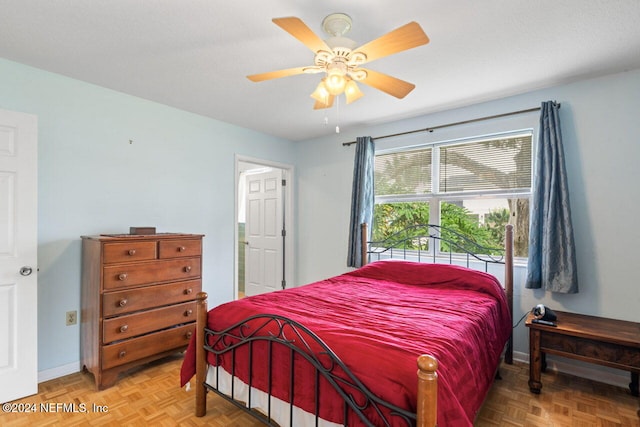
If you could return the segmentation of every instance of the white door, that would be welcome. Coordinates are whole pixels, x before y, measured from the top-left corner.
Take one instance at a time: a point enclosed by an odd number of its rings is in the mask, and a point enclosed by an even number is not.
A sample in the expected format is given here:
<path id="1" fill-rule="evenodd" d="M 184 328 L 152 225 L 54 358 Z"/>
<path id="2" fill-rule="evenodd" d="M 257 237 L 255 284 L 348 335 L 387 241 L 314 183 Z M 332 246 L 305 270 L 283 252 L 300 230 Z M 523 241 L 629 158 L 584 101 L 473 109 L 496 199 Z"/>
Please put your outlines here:
<path id="1" fill-rule="evenodd" d="M 37 117 L 26 114 L 0 110 L 0 402 L 6 402 L 37 393 Z"/>
<path id="2" fill-rule="evenodd" d="M 273 169 L 272 171 L 255 174 L 248 174 L 246 178 L 246 218 L 245 239 L 246 245 L 245 258 L 245 295 L 250 296 L 282 289 L 284 280 L 283 275 L 283 262 L 284 258 L 283 237 L 284 226 L 283 221 L 282 169 Z"/>

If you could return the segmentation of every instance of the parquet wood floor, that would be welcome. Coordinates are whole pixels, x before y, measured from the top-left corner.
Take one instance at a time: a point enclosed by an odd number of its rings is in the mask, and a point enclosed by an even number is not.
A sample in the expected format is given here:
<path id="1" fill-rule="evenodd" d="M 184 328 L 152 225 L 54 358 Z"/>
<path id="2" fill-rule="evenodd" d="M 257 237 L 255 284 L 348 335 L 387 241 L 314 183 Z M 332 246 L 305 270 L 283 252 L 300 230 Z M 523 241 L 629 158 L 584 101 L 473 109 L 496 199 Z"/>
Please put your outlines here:
<path id="1" fill-rule="evenodd" d="M 186 391 L 178 386 L 181 357 L 177 355 L 161 362 L 156 362 L 137 369 L 122 379 L 114 387 L 97 392 L 91 374 L 77 373 L 40 384 L 38 394 L 13 402 L 37 407 L 37 413 L 0 413 L 0 425 L 4 427 L 31 426 L 190 426 L 258 427 L 262 424 L 210 392 L 208 398 L 208 412 L 205 418 L 194 417 L 194 391 Z M 631 396 L 628 390 L 562 374 L 547 373 L 543 375 L 543 392 L 539 395 L 531 394 L 528 389 L 528 364 L 517 363 L 501 367 L 502 380 L 497 380 L 477 418 L 476 426 L 574 426 L 579 427 L 640 426 L 640 419 L 637 414 L 639 400 Z M 72 405 L 83 412 L 68 412 Z M 42 412 L 43 408 L 49 408 L 51 412 Z"/>

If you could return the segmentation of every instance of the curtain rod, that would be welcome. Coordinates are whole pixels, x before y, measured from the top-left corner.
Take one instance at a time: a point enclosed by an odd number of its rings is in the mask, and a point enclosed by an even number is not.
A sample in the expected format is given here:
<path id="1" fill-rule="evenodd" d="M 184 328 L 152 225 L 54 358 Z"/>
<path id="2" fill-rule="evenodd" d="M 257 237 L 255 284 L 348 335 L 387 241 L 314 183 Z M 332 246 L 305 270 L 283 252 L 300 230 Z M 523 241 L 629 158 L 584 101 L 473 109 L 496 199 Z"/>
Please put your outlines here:
<path id="1" fill-rule="evenodd" d="M 443 128 L 465 124 L 481 121 L 498 118 L 514 115 L 538 111 L 542 108 L 540 107 L 539 107 L 511 112 L 478 118 L 446 124 L 420 129 L 409 131 L 393 134 L 381 136 L 373 138 L 375 140 L 383 139 L 398 136 L 421 132 L 433 132 L 433 130 Z M 349 146 L 356 143 L 358 141 L 351 141 L 341 144 L 344 146 Z M 560 104 L 558 103 L 558 108 L 560 108 Z"/>

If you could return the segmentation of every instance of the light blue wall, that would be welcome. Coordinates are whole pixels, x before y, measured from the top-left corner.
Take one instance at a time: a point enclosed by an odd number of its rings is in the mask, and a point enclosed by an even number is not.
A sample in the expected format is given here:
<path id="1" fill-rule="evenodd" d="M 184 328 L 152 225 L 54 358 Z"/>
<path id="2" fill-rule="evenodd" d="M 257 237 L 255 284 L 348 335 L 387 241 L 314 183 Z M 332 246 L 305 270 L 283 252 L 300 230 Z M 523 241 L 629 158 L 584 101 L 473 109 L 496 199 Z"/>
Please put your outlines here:
<path id="1" fill-rule="evenodd" d="M 518 319 L 535 304 L 544 303 L 556 309 L 640 322 L 640 289 L 635 268 L 640 231 L 638 216 L 640 209 L 640 173 L 638 167 L 640 156 L 640 70 L 627 72 L 546 89 L 485 103 L 382 125 L 373 125 L 350 129 L 343 127 L 340 134 L 304 142 L 296 146 L 298 161 L 298 233 L 306 236 L 298 245 L 298 283 L 306 283 L 346 271 L 347 245 L 354 147 L 343 147 L 342 143 L 367 135 L 375 137 L 536 107 L 543 101 L 555 100 L 561 103 L 561 115 L 579 267 L 580 293 L 576 295 L 562 295 L 524 289 L 525 268 L 521 266 L 516 271 L 514 318 Z M 513 129 L 533 128 L 537 138 L 538 112 L 443 129 L 400 138 L 378 140 L 376 148 L 409 145 L 421 142 L 445 140 Z M 515 350 L 528 355 L 528 342 L 524 326 L 520 325 L 515 331 Z"/>
<path id="2" fill-rule="evenodd" d="M 64 326 L 64 313 L 80 307 L 80 235 L 127 231 L 129 226 L 156 226 L 159 231 L 204 233 L 204 286 L 212 305 L 232 299 L 234 218 L 234 154 L 296 165 L 297 283 L 306 283 L 346 271 L 346 255 L 354 147 L 343 147 L 342 143 L 363 135 L 379 136 L 533 107 L 550 98 L 562 103 L 561 112 L 579 264 L 580 294 L 560 295 L 523 289 L 523 268 L 516 273 L 515 318 L 540 302 L 562 310 L 639 321 L 640 292 L 634 272 L 635 249 L 640 238 L 640 227 L 635 226 L 640 208 L 637 162 L 640 157 L 640 119 L 640 70 L 560 86 L 494 101 L 381 125 L 342 128 L 342 133 L 297 144 L 0 59 L 0 108 L 37 114 L 39 122 L 39 309 L 39 371 L 79 362 L 79 328 Z M 419 137 L 433 141 L 523 127 L 537 128 L 537 113 L 443 130 Z M 528 353 L 524 327 L 516 328 L 516 351 Z M 378 141 L 378 147 L 415 143 L 415 137 Z"/>
<path id="3" fill-rule="evenodd" d="M 80 310 L 80 235 L 127 232 L 130 226 L 155 226 L 159 232 L 204 233 L 203 288 L 209 295 L 211 305 L 232 299 L 234 259 L 234 163 L 236 154 L 291 164 L 293 143 L 99 87 L 0 59 L 0 108 L 38 115 L 39 146 L 38 249 L 38 334 L 39 372 L 79 362 L 79 326 L 65 326 L 65 311 Z"/>

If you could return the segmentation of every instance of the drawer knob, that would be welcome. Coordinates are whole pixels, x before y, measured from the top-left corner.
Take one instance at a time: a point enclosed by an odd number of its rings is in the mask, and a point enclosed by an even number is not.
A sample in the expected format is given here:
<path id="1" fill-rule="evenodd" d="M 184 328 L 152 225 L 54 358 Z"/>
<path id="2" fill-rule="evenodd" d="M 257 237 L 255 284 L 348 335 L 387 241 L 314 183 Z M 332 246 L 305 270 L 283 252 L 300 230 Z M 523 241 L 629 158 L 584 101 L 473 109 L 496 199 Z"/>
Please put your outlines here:
<path id="1" fill-rule="evenodd" d="M 192 293 L 192 289 L 190 288 L 186 289 L 185 289 L 183 293 L 186 295 L 188 295 Z"/>
<path id="2" fill-rule="evenodd" d="M 191 270 L 192 269 L 191 266 L 185 266 L 184 268 L 184 272 L 187 273 L 189 273 Z"/>
<path id="3" fill-rule="evenodd" d="M 135 249 L 131 249 L 128 251 L 128 255 L 132 256 L 135 255 L 136 251 Z"/>
<path id="4" fill-rule="evenodd" d="M 126 306 L 126 305 L 128 302 L 129 301 L 125 298 L 124 298 L 119 301 L 119 306 L 122 307 Z"/>
<path id="5" fill-rule="evenodd" d="M 179 246 L 181 247 L 178 247 L 178 251 L 180 252 L 184 252 L 186 249 L 187 248 L 183 246 Z"/>
<path id="6" fill-rule="evenodd" d="M 187 333 L 186 331 L 185 337 L 188 339 L 190 339 L 193 334 L 193 332 L 192 331 L 188 331 Z"/>
<path id="7" fill-rule="evenodd" d="M 185 311 L 184 314 L 185 317 L 189 317 L 193 312 L 193 310 L 189 309 Z"/>
<path id="8" fill-rule="evenodd" d="M 123 350 L 119 352 L 118 357 L 120 358 L 124 358 L 126 356 L 126 352 L 127 351 Z"/>
<path id="9" fill-rule="evenodd" d="M 126 273 L 122 273 L 118 275 L 118 280 L 123 281 L 125 281 L 127 279 L 127 275 Z"/>
<path id="10" fill-rule="evenodd" d="M 120 333 L 123 333 L 127 331 L 128 329 L 128 325 L 122 325 L 119 329 Z"/>

